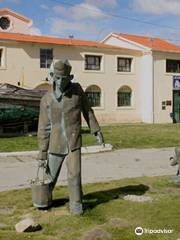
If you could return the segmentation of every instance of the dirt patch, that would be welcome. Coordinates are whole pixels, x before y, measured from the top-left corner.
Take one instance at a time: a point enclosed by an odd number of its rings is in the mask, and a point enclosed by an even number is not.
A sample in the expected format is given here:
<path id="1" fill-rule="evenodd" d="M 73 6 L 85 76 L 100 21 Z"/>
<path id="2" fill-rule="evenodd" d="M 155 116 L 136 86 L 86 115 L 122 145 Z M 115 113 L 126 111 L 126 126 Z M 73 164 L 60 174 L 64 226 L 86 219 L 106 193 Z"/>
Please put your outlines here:
<path id="1" fill-rule="evenodd" d="M 69 216 L 70 214 L 67 208 L 65 207 L 54 211 L 53 212 L 54 216 L 58 216 L 56 217 L 63 216 Z"/>
<path id="2" fill-rule="evenodd" d="M 165 187 L 167 188 L 164 188 L 160 191 L 163 193 L 180 193 L 180 188 L 170 187 Z"/>
<path id="3" fill-rule="evenodd" d="M 96 229 L 93 229 L 87 232 L 82 236 L 81 240 L 108 240 L 112 239 L 111 234 L 99 228 L 94 228 Z"/>
<path id="4" fill-rule="evenodd" d="M 0 230 L 7 229 L 9 226 L 3 223 L 0 223 Z"/>
<path id="5" fill-rule="evenodd" d="M 125 200 L 136 202 L 152 202 L 153 199 L 149 196 L 145 196 L 141 195 L 143 196 L 137 195 L 126 195 L 122 198 Z"/>
<path id="6" fill-rule="evenodd" d="M 32 218 L 34 217 L 32 213 L 27 213 L 21 217 L 21 219 Z"/>
<path id="7" fill-rule="evenodd" d="M 9 215 L 13 214 L 14 210 L 14 208 L 10 208 L 4 207 L 6 208 L 0 208 L 0 214 L 3 215 Z"/>
<path id="8" fill-rule="evenodd" d="M 36 217 L 37 221 L 41 223 L 51 223 L 49 224 L 54 223 L 52 222 L 56 220 L 55 219 L 59 218 L 57 217 L 69 216 L 70 214 L 67 208 L 64 207 L 64 208 L 57 209 L 52 211 L 43 211 L 41 212 L 40 210 Z"/>
<path id="9" fill-rule="evenodd" d="M 60 239 L 64 237 L 69 235 L 70 234 L 75 232 L 76 230 L 72 227 L 68 227 L 64 228 L 58 231 L 59 240 Z"/>
<path id="10" fill-rule="evenodd" d="M 127 220 L 119 218 L 112 218 L 108 221 L 108 225 L 112 226 L 110 227 L 119 228 L 128 227 L 130 225 Z"/>

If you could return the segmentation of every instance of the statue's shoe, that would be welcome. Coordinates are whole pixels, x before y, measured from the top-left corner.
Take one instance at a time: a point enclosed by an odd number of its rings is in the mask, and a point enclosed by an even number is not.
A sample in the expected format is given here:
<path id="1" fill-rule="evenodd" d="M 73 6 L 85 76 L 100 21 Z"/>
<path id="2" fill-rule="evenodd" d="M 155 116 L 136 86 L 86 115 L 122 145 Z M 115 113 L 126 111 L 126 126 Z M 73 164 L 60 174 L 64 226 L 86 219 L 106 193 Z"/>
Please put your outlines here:
<path id="1" fill-rule="evenodd" d="M 177 165 L 177 160 L 176 156 L 172 156 L 174 157 L 170 157 L 169 161 L 170 159 L 171 163 L 170 162 L 171 166 L 173 166 Z"/>
<path id="2" fill-rule="evenodd" d="M 172 176 L 170 180 L 171 183 L 178 184 L 179 186 L 180 182 L 180 175 L 176 176 Z"/>

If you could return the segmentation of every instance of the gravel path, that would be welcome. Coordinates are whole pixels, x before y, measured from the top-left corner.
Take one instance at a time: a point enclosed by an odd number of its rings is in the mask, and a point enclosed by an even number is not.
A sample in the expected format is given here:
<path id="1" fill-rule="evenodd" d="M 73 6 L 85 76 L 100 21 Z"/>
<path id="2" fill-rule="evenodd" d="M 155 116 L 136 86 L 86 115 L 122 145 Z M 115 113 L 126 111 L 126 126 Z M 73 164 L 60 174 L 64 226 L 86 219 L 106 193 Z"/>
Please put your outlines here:
<path id="1" fill-rule="evenodd" d="M 89 183 L 113 180 L 118 179 L 132 177 L 149 176 L 172 175 L 176 175 L 176 168 L 170 167 L 169 157 L 173 155 L 174 148 L 164 148 L 162 149 L 125 149 L 108 152 L 84 155 L 82 157 L 82 179 L 83 183 Z M 30 179 L 34 178 L 36 174 L 37 164 L 36 157 L 36 153 L 32 152 L 31 156 L 3 156 L 3 154 L 0 154 L 0 191 L 19 188 L 24 187 L 28 187 Z M 67 184 L 66 179 L 66 165 L 64 162 L 60 176 L 58 180 L 58 184 L 63 185 Z"/>

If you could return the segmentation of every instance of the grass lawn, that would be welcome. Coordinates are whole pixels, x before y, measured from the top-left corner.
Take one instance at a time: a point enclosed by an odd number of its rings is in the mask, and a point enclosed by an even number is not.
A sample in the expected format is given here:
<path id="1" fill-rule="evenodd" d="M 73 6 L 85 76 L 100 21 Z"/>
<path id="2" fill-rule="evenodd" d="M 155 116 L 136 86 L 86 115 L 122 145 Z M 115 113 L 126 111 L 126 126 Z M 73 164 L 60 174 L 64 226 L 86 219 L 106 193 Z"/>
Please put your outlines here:
<path id="1" fill-rule="evenodd" d="M 25 240 L 29 239 L 34 240 L 89 240 L 93 239 L 114 240 L 134 240 L 139 239 L 146 240 L 170 240 L 180 238 L 180 209 L 179 205 L 180 199 L 180 186 L 174 185 L 169 182 L 168 177 L 142 177 L 144 178 L 126 179 L 104 183 L 88 184 L 83 186 L 84 194 L 84 205 L 85 211 L 83 216 L 77 217 L 68 215 L 67 207 L 68 193 L 66 187 L 56 187 L 54 194 L 54 207 L 45 211 L 36 209 L 32 206 L 31 199 L 31 189 L 26 189 L 16 190 L 4 192 L 0 192 L 0 240 Z M 26 215 L 35 217 L 37 222 L 41 224 L 43 230 L 32 233 L 15 233 L 14 225 Z M 135 235 L 134 230 L 137 226 L 149 229 L 173 229 L 173 234 L 145 234 L 140 237 Z M 122 194 L 134 194 L 148 196 L 152 197 L 152 202 L 131 202 L 122 198 Z M 90 238 L 90 235 L 96 234 L 99 231 L 104 234 L 103 238 Z"/>
<path id="2" fill-rule="evenodd" d="M 180 146 L 180 124 L 117 124 L 115 125 L 111 125 L 102 127 L 102 131 L 104 135 L 106 143 L 111 143 L 115 149 L 124 148 L 148 148 L 169 147 Z M 37 140 L 36 136 L 29 137 L 29 136 L 20 137 L 4 138 L 0 138 L 0 152 L 20 151 L 37 150 Z M 82 132 L 83 138 L 83 146 L 91 145 L 96 145 L 96 140 L 94 136 L 90 135 L 88 129 L 84 128 Z"/>

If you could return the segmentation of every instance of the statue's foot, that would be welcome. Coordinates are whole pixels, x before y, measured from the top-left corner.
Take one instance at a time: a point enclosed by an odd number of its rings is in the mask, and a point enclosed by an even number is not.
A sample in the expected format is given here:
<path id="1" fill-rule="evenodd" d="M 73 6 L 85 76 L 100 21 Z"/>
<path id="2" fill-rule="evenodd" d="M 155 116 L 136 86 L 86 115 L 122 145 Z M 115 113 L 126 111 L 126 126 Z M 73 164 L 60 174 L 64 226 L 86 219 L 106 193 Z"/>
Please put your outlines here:
<path id="1" fill-rule="evenodd" d="M 173 166 L 177 165 L 177 161 L 176 156 L 173 156 L 172 158 L 171 156 L 169 160 L 171 161 L 170 165 Z"/>
<path id="2" fill-rule="evenodd" d="M 172 184 L 173 183 L 176 184 L 180 184 L 180 175 L 176 176 L 172 176 L 170 180 Z"/>
<path id="3" fill-rule="evenodd" d="M 82 215 L 83 213 L 82 203 L 70 203 L 69 209 L 70 207 L 70 213 L 73 215 Z"/>

